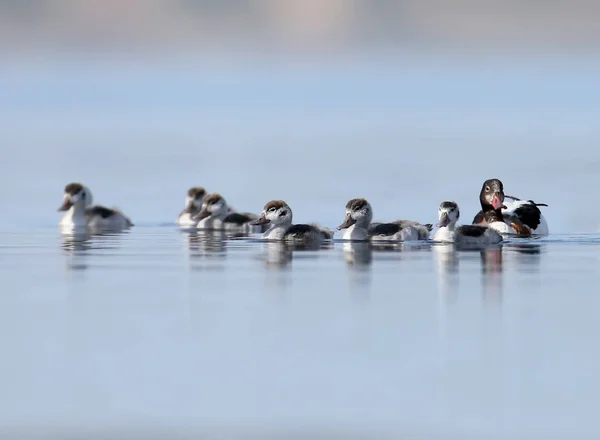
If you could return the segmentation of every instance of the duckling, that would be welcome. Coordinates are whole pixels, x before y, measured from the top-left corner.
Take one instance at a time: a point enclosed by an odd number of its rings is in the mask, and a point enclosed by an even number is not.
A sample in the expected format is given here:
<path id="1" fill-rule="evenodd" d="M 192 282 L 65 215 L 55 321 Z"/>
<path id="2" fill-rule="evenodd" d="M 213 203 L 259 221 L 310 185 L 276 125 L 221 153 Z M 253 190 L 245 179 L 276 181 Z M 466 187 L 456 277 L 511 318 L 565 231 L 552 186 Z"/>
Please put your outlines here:
<path id="1" fill-rule="evenodd" d="M 419 229 L 416 225 L 427 227 L 416 222 L 400 220 L 390 223 L 379 223 L 371 224 L 373 215 L 370 203 L 365 198 L 357 198 L 349 200 L 346 206 L 346 213 L 344 222 L 336 230 L 346 229 L 343 236 L 343 240 L 362 241 L 368 240 L 375 241 L 413 241 L 428 238 L 429 232 L 427 230 L 427 237 L 423 238 L 424 234 L 420 234 Z"/>
<path id="2" fill-rule="evenodd" d="M 259 218 L 251 223 L 254 225 L 268 225 L 271 227 L 263 234 L 262 238 L 266 240 L 283 241 L 298 243 L 319 243 L 326 240 L 331 240 L 333 236 L 332 232 L 327 229 L 319 227 L 313 224 L 293 224 L 293 214 L 291 209 L 285 201 L 281 200 L 272 200 L 265 205 Z"/>
<path id="3" fill-rule="evenodd" d="M 202 207 L 203 200 L 206 193 L 205 189 L 202 187 L 193 187 L 189 189 L 186 197 L 185 208 L 178 216 L 177 223 L 181 226 L 186 226 L 193 227 L 197 226 L 198 221 L 193 220 L 192 218 L 199 213 Z"/>
<path id="4" fill-rule="evenodd" d="M 230 212 L 228 205 L 224 198 L 219 193 L 216 193 L 205 196 L 200 212 L 192 217 L 192 221 L 197 221 L 197 229 L 208 230 L 221 230 L 238 231 L 243 233 L 247 233 L 251 232 L 251 227 L 250 223 L 257 217 L 244 213 Z"/>
<path id="5" fill-rule="evenodd" d="M 440 204 L 438 212 L 439 222 L 438 224 L 439 228 L 434 235 L 433 240 L 440 242 L 454 242 L 458 244 L 475 245 L 497 244 L 503 241 L 502 236 L 495 230 L 490 227 L 482 225 L 467 225 L 455 226 L 460 216 L 459 208 L 456 202 L 450 201 L 445 201 Z"/>
<path id="6" fill-rule="evenodd" d="M 64 190 L 63 203 L 58 210 L 60 212 L 65 212 L 60 222 L 60 226 L 64 228 L 82 228 L 105 229 L 116 230 L 130 228 L 133 224 L 130 219 L 117 209 L 113 209 L 98 205 L 93 206 L 93 197 L 89 188 L 79 183 L 69 183 Z"/>

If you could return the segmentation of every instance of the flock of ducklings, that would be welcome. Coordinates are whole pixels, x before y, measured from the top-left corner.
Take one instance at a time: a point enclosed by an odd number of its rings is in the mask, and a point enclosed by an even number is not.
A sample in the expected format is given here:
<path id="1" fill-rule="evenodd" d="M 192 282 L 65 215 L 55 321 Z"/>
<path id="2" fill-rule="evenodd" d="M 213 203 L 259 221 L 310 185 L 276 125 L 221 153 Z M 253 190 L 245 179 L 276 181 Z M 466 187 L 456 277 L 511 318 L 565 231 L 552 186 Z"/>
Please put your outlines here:
<path id="1" fill-rule="evenodd" d="M 498 179 L 489 179 L 484 182 L 480 192 L 481 211 L 477 214 L 470 225 L 457 225 L 460 215 L 458 204 L 452 201 L 444 201 L 439 205 L 437 230 L 432 237 L 433 241 L 466 244 L 494 244 L 503 241 L 503 236 L 512 235 L 521 236 L 548 235 L 548 226 L 539 208 L 546 205 L 505 195 L 502 182 Z M 220 193 L 208 194 L 202 187 L 194 187 L 189 189 L 186 199 L 186 208 L 178 215 L 177 222 L 181 227 L 242 233 L 261 233 L 264 240 L 300 243 L 319 243 L 333 239 L 334 231 L 311 224 L 293 224 L 293 214 L 289 205 L 283 200 L 272 200 L 265 205 L 260 215 L 237 212 L 230 208 Z M 352 241 L 399 242 L 429 240 L 434 225 L 410 220 L 398 220 L 388 223 L 373 223 L 373 208 L 365 198 L 354 198 L 346 204 L 344 221 L 335 229 L 343 232 L 342 240 Z M 119 230 L 130 228 L 134 225 L 121 211 L 94 204 L 91 190 L 80 183 L 70 183 L 65 187 L 63 203 L 59 210 L 64 213 L 60 223 L 61 227 L 70 229 Z"/>

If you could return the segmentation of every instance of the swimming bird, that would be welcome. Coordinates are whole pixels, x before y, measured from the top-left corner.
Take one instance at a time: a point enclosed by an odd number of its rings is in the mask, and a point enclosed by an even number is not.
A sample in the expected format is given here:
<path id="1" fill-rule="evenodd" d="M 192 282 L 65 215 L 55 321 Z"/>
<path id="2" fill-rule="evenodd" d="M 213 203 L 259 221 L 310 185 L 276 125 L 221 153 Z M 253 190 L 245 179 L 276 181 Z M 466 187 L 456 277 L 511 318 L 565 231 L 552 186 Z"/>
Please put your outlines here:
<path id="1" fill-rule="evenodd" d="M 440 204 L 438 213 L 439 221 L 438 225 L 439 229 L 434 233 L 433 241 L 444 242 L 454 242 L 458 244 L 477 245 L 495 244 L 503 241 L 502 236 L 495 230 L 489 227 L 482 225 L 467 225 L 455 226 L 460 216 L 459 207 L 454 201 L 445 201 Z"/>
<path id="2" fill-rule="evenodd" d="M 473 224 L 485 224 L 503 234 L 517 234 L 526 236 L 535 235 L 549 235 L 547 223 L 539 208 L 541 206 L 547 206 L 546 204 L 533 202 L 532 200 L 524 201 L 504 194 L 503 183 L 497 178 L 486 180 L 483 184 L 480 193 L 480 197 L 481 210 L 473 219 Z M 505 203 L 505 198 L 513 199 L 513 202 Z"/>
<path id="3" fill-rule="evenodd" d="M 404 241 L 425 240 L 429 237 L 429 233 L 432 229 L 432 225 L 423 225 L 417 222 L 406 220 L 399 220 L 389 223 L 377 223 L 371 224 L 373 214 L 371 205 L 365 198 L 356 198 L 350 200 L 346 205 L 346 213 L 344 222 L 336 230 L 346 229 L 343 236 L 343 240 L 363 241 L 367 240 L 376 241 Z"/>
<path id="4" fill-rule="evenodd" d="M 333 235 L 328 229 L 319 227 L 313 224 L 293 224 L 293 214 L 291 209 L 285 201 L 281 200 L 272 200 L 265 205 L 259 218 L 251 223 L 254 225 L 266 225 L 270 228 L 263 234 L 262 238 L 266 240 L 294 242 L 295 243 L 319 243 L 323 241 L 332 239 Z"/>
<path id="5" fill-rule="evenodd" d="M 98 205 L 93 206 L 93 197 L 89 188 L 79 183 L 71 183 L 65 186 L 64 192 L 63 203 L 58 210 L 60 212 L 65 212 L 60 222 L 61 226 L 67 228 L 81 228 L 86 227 L 94 229 L 108 229 L 115 230 L 128 228 L 134 225 L 130 219 L 117 209 L 113 209 Z"/>
<path id="6" fill-rule="evenodd" d="M 191 187 L 188 191 L 185 204 L 186 206 L 184 210 L 180 213 L 178 218 L 177 223 L 182 226 L 190 226 L 194 227 L 197 225 L 198 221 L 193 220 L 192 218 L 199 213 L 202 207 L 203 200 L 206 193 L 205 189 L 202 187 Z"/>
<path id="7" fill-rule="evenodd" d="M 228 205 L 224 198 L 219 193 L 214 193 L 205 196 L 202 205 L 201 211 L 192 217 L 192 221 L 197 221 L 197 229 L 210 230 L 226 230 L 247 233 L 251 232 L 251 227 L 250 222 L 259 217 L 253 214 L 245 213 L 230 212 Z"/>

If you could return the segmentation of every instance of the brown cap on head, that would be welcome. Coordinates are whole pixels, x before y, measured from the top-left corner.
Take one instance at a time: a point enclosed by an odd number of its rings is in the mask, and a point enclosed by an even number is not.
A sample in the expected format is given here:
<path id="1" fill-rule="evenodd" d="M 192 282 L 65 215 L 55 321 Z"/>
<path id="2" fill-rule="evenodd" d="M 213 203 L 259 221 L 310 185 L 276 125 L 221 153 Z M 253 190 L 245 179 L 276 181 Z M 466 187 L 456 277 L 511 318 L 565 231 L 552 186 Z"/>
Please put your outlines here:
<path id="1" fill-rule="evenodd" d="M 458 209 L 457 203 L 452 201 L 445 201 L 440 204 L 440 208 L 447 209 Z"/>
<path id="2" fill-rule="evenodd" d="M 195 199 L 195 198 L 202 197 L 207 193 L 203 187 L 193 187 L 188 190 L 188 196 Z"/>
<path id="3" fill-rule="evenodd" d="M 264 211 L 267 211 L 273 208 L 278 209 L 285 207 L 288 204 L 285 201 L 281 200 L 273 200 L 269 202 L 264 206 Z"/>
<path id="4" fill-rule="evenodd" d="M 78 183 L 71 183 L 65 186 L 64 193 L 71 195 L 75 195 L 82 191 L 84 187 L 82 184 Z"/>
<path id="5" fill-rule="evenodd" d="M 211 194 L 205 197 L 204 202 L 209 205 L 216 203 L 222 200 L 223 200 L 223 198 L 220 194 L 216 193 L 212 194 Z"/>
<path id="6" fill-rule="evenodd" d="M 346 205 L 346 209 L 354 210 L 358 210 L 363 208 L 364 207 L 368 204 L 367 200 L 363 198 L 354 198 L 356 199 L 351 199 Z"/>

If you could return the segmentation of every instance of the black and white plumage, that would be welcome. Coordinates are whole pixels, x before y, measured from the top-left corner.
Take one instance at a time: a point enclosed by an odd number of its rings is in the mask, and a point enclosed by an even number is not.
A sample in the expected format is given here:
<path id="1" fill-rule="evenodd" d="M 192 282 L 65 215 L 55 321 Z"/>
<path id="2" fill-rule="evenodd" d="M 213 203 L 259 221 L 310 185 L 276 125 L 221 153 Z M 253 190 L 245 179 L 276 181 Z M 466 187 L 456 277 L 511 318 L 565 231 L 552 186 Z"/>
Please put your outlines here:
<path id="1" fill-rule="evenodd" d="M 336 229 L 341 230 L 346 229 L 342 239 L 352 241 L 406 241 L 425 240 L 429 238 L 429 233 L 431 225 L 423 225 L 415 221 L 403 220 L 387 223 L 372 223 L 373 211 L 369 202 L 363 198 L 355 198 L 347 202 L 344 222 Z"/>
<path id="2" fill-rule="evenodd" d="M 204 196 L 202 207 L 198 213 L 191 218 L 197 222 L 197 229 L 204 230 L 221 230 L 245 233 L 253 232 L 250 223 L 257 218 L 257 216 L 245 213 L 239 213 L 231 212 L 224 198 L 219 193 L 215 193 Z"/>
<path id="3" fill-rule="evenodd" d="M 465 225 L 457 226 L 456 224 L 460 217 L 460 213 L 459 208 L 456 202 L 449 201 L 445 201 L 440 204 L 438 212 L 439 223 L 438 224 L 439 228 L 434 235 L 433 241 L 442 242 L 449 242 L 467 245 L 481 245 L 501 243 L 503 240 L 502 236 L 495 230 L 489 227 L 482 225 Z"/>
<path id="4" fill-rule="evenodd" d="M 259 218 L 251 223 L 254 225 L 266 225 L 270 228 L 261 236 L 266 240 L 283 241 L 298 243 L 319 243 L 323 241 L 332 239 L 333 235 L 330 230 L 311 224 L 293 224 L 293 212 L 287 203 L 282 200 L 272 200 L 265 205 Z"/>
<path id="5" fill-rule="evenodd" d="M 60 222 L 60 226 L 66 230 L 87 228 L 97 230 L 119 230 L 128 228 L 134 225 L 132 221 L 119 210 L 115 208 L 109 208 L 98 205 L 93 205 L 93 196 L 89 188 L 79 183 L 70 183 L 64 188 L 63 202 L 57 211 L 65 212 Z"/>
<path id="6" fill-rule="evenodd" d="M 541 206 L 547 206 L 546 204 L 536 203 L 531 200 L 526 201 L 513 197 L 504 195 L 504 184 L 498 179 L 487 179 L 483 184 L 480 193 L 480 197 L 481 211 L 477 213 L 473 220 L 472 224 L 482 224 L 487 225 L 492 228 L 503 234 L 517 234 L 525 236 L 536 235 L 548 235 L 549 232 L 547 223 L 539 208 Z M 511 199 L 511 202 L 507 202 L 506 199 Z"/>
<path id="7" fill-rule="evenodd" d="M 502 211 L 505 221 L 510 221 L 516 219 L 530 230 L 532 235 L 548 235 L 549 231 L 547 223 L 539 207 L 541 206 L 546 207 L 549 205 L 542 203 L 537 203 L 532 200 L 525 201 L 511 196 L 505 195 L 504 205 Z M 511 199 L 511 202 L 506 201 L 506 199 Z"/>

